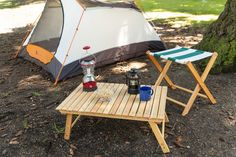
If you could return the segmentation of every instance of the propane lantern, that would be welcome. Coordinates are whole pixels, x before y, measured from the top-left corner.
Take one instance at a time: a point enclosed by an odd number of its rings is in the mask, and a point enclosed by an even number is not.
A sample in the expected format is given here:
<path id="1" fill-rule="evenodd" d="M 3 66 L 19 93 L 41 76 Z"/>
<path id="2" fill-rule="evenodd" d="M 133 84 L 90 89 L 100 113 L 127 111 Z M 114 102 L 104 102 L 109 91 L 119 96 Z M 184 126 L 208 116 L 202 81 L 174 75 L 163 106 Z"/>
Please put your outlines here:
<path id="1" fill-rule="evenodd" d="M 137 94 L 139 93 L 140 81 L 140 77 L 138 73 L 138 70 L 134 68 L 133 68 L 129 71 L 128 72 L 126 76 L 126 83 L 128 87 L 128 93 L 131 94 Z"/>
<path id="2" fill-rule="evenodd" d="M 84 77 L 83 78 L 83 91 L 92 92 L 90 91 L 95 91 L 97 88 L 97 86 L 94 74 L 95 62 L 96 64 L 95 60 L 95 56 L 94 59 L 88 59 L 82 60 L 82 62 L 80 63 L 83 70 Z M 86 46 L 82 49 L 86 50 L 87 53 L 90 48 L 90 46 Z"/>

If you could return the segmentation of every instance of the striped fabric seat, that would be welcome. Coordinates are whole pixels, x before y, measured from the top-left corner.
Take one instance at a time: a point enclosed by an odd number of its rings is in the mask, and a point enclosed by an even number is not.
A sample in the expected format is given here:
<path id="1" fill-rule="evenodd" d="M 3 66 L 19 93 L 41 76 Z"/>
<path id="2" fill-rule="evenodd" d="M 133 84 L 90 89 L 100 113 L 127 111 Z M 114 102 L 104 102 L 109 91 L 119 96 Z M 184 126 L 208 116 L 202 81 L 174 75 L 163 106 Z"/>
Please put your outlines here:
<path id="1" fill-rule="evenodd" d="M 156 52 L 152 52 L 151 55 L 155 56 L 153 57 L 162 58 L 168 60 L 170 60 L 181 64 L 185 64 L 190 61 L 191 62 L 199 60 L 212 56 L 212 53 L 204 51 L 193 49 L 186 48 L 180 47 L 175 47 L 177 48 L 169 49 L 164 51 Z"/>

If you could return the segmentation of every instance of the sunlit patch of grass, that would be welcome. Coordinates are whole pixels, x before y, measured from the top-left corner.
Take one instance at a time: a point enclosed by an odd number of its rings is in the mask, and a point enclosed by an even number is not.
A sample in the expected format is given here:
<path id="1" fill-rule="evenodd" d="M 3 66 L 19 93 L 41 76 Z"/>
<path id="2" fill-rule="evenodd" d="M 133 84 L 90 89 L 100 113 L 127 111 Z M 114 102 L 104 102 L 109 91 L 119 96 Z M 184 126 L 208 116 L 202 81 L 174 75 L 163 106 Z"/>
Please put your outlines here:
<path id="1" fill-rule="evenodd" d="M 0 0 L 0 9 L 13 8 L 20 7 L 18 6 L 25 5 L 31 3 L 33 3 L 37 1 L 44 1 L 42 0 Z"/>
<path id="2" fill-rule="evenodd" d="M 0 0 L 0 9 L 8 8 L 12 8 L 18 6 L 19 4 L 19 0 L 18 2 L 13 0 Z"/>
<path id="3" fill-rule="evenodd" d="M 158 12 L 155 16 L 155 14 L 151 14 L 152 18 L 151 18 L 154 23 L 168 24 L 172 26 L 173 28 L 177 28 L 186 26 L 190 26 L 190 25 L 194 27 L 205 27 L 207 26 L 215 20 L 217 19 L 217 16 L 212 15 L 205 15 L 197 16 L 189 14 L 175 14 L 168 15 L 169 12 L 167 12 L 163 14 L 165 15 L 158 15 Z M 165 17 L 167 18 L 162 18 Z"/>
<path id="4" fill-rule="evenodd" d="M 152 21 L 157 21 L 158 18 L 159 23 L 170 24 L 172 27 L 177 28 L 191 25 L 196 26 L 205 26 L 209 25 L 212 21 L 216 20 L 222 11 L 223 11 L 226 0 L 213 0 L 215 1 L 209 0 L 164 0 L 135 0 L 138 5 L 145 13 L 146 18 Z"/>
<path id="5" fill-rule="evenodd" d="M 192 14 L 197 15 L 211 14 L 218 15 L 223 11 L 226 0 L 181 0 L 136 0 L 136 2 L 140 8 L 146 12 L 161 12 L 165 11 L 174 12 L 179 12 Z"/>
<path id="6" fill-rule="evenodd" d="M 215 21 L 216 20 L 210 20 L 208 21 L 191 21 L 191 25 L 192 27 L 196 27 L 207 28 L 205 27 L 210 26 L 208 25 Z"/>

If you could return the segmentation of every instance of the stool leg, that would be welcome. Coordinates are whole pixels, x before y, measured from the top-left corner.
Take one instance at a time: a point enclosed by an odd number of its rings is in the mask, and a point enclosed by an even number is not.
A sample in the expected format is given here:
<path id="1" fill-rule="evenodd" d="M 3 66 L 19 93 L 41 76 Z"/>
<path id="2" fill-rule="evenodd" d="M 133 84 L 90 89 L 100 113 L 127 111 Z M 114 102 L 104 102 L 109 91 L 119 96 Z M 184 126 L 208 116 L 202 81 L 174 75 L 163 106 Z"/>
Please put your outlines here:
<path id="1" fill-rule="evenodd" d="M 155 84 L 155 86 L 159 86 L 164 78 L 166 77 L 166 74 L 169 68 L 172 63 L 172 61 L 167 60 L 167 62 L 162 71 L 157 80 Z"/>
<path id="2" fill-rule="evenodd" d="M 167 146 L 166 142 L 164 138 L 164 134 L 163 136 L 162 134 L 156 123 L 149 121 L 150 126 L 157 140 L 160 145 L 161 148 L 164 153 L 169 153 L 170 151 L 168 145 Z"/>
<path id="3" fill-rule="evenodd" d="M 72 114 L 67 114 L 66 117 L 66 125 L 65 130 L 64 139 L 69 140 L 70 138 L 71 131 L 72 125 Z"/>
<path id="4" fill-rule="evenodd" d="M 207 87 L 204 82 L 205 81 L 201 79 L 203 78 L 201 78 L 191 62 L 190 61 L 187 65 L 190 70 L 192 73 L 197 82 L 201 88 L 205 93 L 211 102 L 214 104 L 216 103 L 216 100 L 215 99 Z"/>
<path id="5" fill-rule="evenodd" d="M 149 59 L 154 65 L 159 72 L 162 73 L 163 69 L 154 56 L 150 55 L 150 51 L 147 51 L 146 53 Z M 171 80 L 166 74 L 164 77 L 164 78 L 169 86 L 173 89 L 177 89 L 176 88 L 174 84 Z"/>
<path id="6" fill-rule="evenodd" d="M 198 83 L 196 87 L 195 87 L 194 91 L 191 96 L 183 112 L 182 113 L 183 116 L 187 115 L 193 104 L 193 103 L 195 100 L 197 96 L 200 91 L 201 88 L 199 84 Z M 209 61 L 207 66 L 203 73 L 202 72 L 201 80 L 204 82 L 212 67 L 213 66 L 216 59 L 218 55 L 216 52 L 214 52 L 210 60 Z M 214 102 L 215 101 L 211 102 L 214 103 Z"/>

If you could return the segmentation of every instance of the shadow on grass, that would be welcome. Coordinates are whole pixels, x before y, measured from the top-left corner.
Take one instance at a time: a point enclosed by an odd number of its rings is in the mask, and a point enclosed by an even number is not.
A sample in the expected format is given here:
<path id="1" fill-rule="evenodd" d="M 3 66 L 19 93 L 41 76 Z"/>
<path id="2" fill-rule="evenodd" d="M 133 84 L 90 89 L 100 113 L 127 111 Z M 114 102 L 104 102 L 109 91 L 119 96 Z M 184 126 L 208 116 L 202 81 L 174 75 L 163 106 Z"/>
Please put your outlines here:
<path id="1" fill-rule="evenodd" d="M 45 0 L 0 0 L 0 9 L 14 8 L 17 7 L 22 6 L 20 5 L 25 5 L 36 2 L 42 2 Z"/>
<path id="2" fill-rule="evenodd" d="M 191 26 L 193 28 L 207 28 L 211 23 L 215 21 L 215 20 L 210 19 L 210 20 L 205 21 L 189 20 L 188 17 L 184 17 L 185 16 L 181 17 L 177 17 L 162 19 L 156 19 L 152 20 L 153 23 L 157 25 L 160 24 L 166 24 L 172 26 L 176 26 L 174 25 L 178 24 L 182 25 L 179 27 L 187 26 Z"/>

